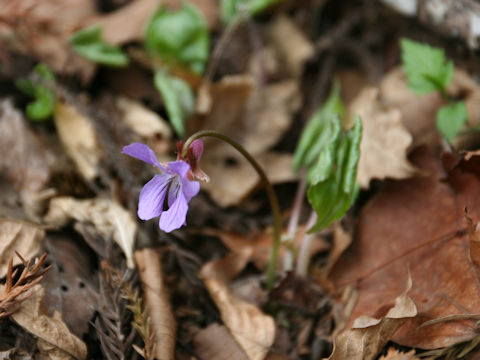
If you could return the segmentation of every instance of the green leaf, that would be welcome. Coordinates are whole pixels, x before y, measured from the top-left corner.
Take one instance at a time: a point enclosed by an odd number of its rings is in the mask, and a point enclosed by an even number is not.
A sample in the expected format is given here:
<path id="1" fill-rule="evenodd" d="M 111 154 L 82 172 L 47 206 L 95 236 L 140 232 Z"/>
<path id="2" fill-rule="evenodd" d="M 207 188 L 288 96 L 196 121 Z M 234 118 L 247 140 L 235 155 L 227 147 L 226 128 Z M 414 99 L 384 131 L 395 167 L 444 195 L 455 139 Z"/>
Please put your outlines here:
<path id="1" fill-rule="evenodd" d="M 294 155 L 294 168 L 298 170 L 302 166 L 307 167 L 311 166 L 321 152 L 324 146 L 328 145 L 334 135 L 339 129 L 337 129 L 336 118 L 344 116 L 344 108 L 340 98 L 340 89 L 339 85 L 336 81 L 327 100 L 313 115 L 309 120 L 302 133 Z"/>
<path id="2" fill-rule="evenodd" d="M 185 3 L 182 8 L 176 11 L 170 11 L 164 6 L 160 6 L 154 14 L 147 26 L 144 38 L 145 46 L 151 57 L 159 59 L 170 66 L 179 66 L 198 74 L 203 73 L 209 53 L 209 35 L 205 19 L 195 6 L 189 3 Z"/>
<path id="3" fill-rule="evenodd" d="M 332 163 L 328 166 L 328 171 L 324 172 L 323 180 L 314 182 L 310 182 L 307 191 L 307 196 L 310 203 L 317 215 L 317 222 L 308 232 L 318 231 L 328 226 L 334 221 L 342 218 L 344 215 L 353 204 L 359 192 L 359 188 L 355 181 L 360 150 L 360 144 L 362 132 L 362 125 L 358 115 L 355 120 L 355 124 L 354 128 L 343 134 L 335 141 L 336 145 L 335 154 L 328 159 Z M 309 171 L 314 171 L 314 167 Z"/>
<path id="4" fill-rule="evenodd" d="M 161 95 L 162 97 L 171 123 L 179 137 L 183 137 L 185 134 L 185 120 L 194 113 L 195 103 L 194 93 L 187 83 L 180 79 L 169 75 L 164 69 L 155 71 L 154 82 L 155 86 Z"/>
<path id="5" fill-rule="evenodd" d="M 31 97 L 35 98 L 35 100 L 27 105 L 26 110 L 26 114 L 29 119 L 35 121 L 43 121 L 50 117 L 53 113 L 56 101 L 55 93 L 46 86 L 40 83 L 36 83 L 28 78 L 21 78 L 16 81 L 16 85 L 22 92 Z M 38 77 L 46 82 L 54 82 L 55 78 L 53 72 L 44 64 L 38 64 L 33 71 Z"/>
<path id="6" fill-rule="evenodd" d="M 430 92 L 437 91 L 444 93 L 447 86 L 450 82 L 453 76 L 454 68 L 452 61 L 447 61 L 443 50 L 436 48 L 404 38 L 401 41 L 402 59 L 403 65 L 407 78 L 407 83 L 409 88 L 416 93 L 421 94 L 425 94 Z"/>
<path id="7" fill-rule="evenodd" d="M 246 14 L 251 15 L 255 15 L 261 12 L 270 6 L 282 0 L 221 0 L 221 12 L 222 20 L 227 24 L 231 22 L 235 17 L 239 11 L 245 11 Z"/>
<path id="8" fill-rule="evenodd" d="M 436 125 L 439 132 L 445 137 L 448 142 L 451 142 L 455 137 L 468 119 L 468 114 L 467 110 L 463 101 L 452 103 L 444 106 L 439 109 L 436 116 Z"/>
<path id="9" fill-rule="evenodd" d="M 80 30 L 70 37 L 69 41 L 72 45 L 75 52 L 91 61 L 101 64 L 114 67 L 123 67 L 129 65 L 129 58 L 119 47 L 106 43 L 101 36 L 101 25 L 95 25 L 90 27 Z"/>

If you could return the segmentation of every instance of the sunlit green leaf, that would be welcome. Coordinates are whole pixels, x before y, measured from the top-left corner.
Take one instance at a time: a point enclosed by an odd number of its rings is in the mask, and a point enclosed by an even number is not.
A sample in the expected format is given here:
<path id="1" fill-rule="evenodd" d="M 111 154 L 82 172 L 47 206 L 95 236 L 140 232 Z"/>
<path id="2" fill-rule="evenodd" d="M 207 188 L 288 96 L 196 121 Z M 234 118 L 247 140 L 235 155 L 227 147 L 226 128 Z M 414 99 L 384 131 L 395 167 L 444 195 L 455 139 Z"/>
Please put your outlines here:
<path id="1" fill-rule="evenodd" d="M 430 92 L 437 91 L 444 93 L 446 87 L 450 82 L 453 76 L 454 68 L 452 61 L 447 61 L 443 50 L 407 39 L 402 39 L 401 42 L 403 69 L 404 68 L 406 74 L 408 87 L 413 91 L 419 94 L 425 94 Z"/>
<path id="2" fill-rule="evenodd" d="M 28 104 L 26 108 L 26 114 L 28 118 L 34 121 L 42 121 L 50 117 L 54 110 L 56 99 L 55 93 L 45 85 L 40 83 L 35 82 L 28 78 L 21 78 L 16 81 L 17 87 L 28 96 L 35 98 L 35 100 Z M 34 68 L 34 72 L 42 81 L 53 83 L 55 79 L 53 72 L 44 64 L 39 64 Z"/>
<path id="3" fill-rule="evenodd" d="M 194 112 L 195 102 L 194 93 L 187 83 L 180 79 L 169 75 L 166 70 L 156 70 L 154 78 L 154 82 L 155 86 L 161 95 L 165 105 L 169 119 L 172 125 L 179 137 L 183 137 L 185 134 L 185 121 Z"/>
<path id="4" fill-rule="evenodd" d="M 344 108 L 340 98 L 340 88 L 338 83 L 334 83 L 331 93 L 326 101 L 313 115 L 309 120 L 303 131 L 294 155 L 294 168 L 298 170 L 301 166 L 308 167 L 315 161 L 325 145 L 329 143 L 336 132 L 339 131 L 335 118 L 341 118 L 344 113 Z"/>
<path id="5" fill-rule="evenodd" d="M 121 67 L 128 65 L 129 59 L 122 49 L 107 43 L 101 37 L 101 25 L 95 25 L 81 30 L 72 35 L 69 40 L 75 52 L 91 61 L 108 66 Z"/>
<path id="6" fill-rule="evenodd" d="M 458 102 L 449 104 L 442 107 L 438 111 L 436 117 L 436 124 L 437 128 L 442 135 L 450 142 L 453 140 L 468 119 L 468 115 L 467 110 L 463 101 Z"/>
<path id="7" fill-rule="evenodd" d="M 335 156 L 332 164 L 328 167 L 328 171 L 324 173 L 328 177 L 323 176 L 324 180 L 309 183 L 307 194 L 308 199 L 317 216 L 317 222 L 308 232 L 318 231 L 330 225 L 333 221 L 341 219 L 354 202 L 359 191 L 359 188 L 355 181 L 360 150 L 360 145 L 362 130 L 361 120 L 357 116 L 354 128 L 340 136 L 335 142 L 336 143 Z M 334 156 L 330 156 L 330 161 Z"/>
<path id="8" fill-rule="evenodd" d="M 151 57 L 159 59 L 169 66 L 180 66 L 200 75 L 204 71 L 209 52 L 209 34 L 206 22 L 203 16 L 193 4 L 185 3 L 182 8 L 176 11 L 169 10 L 164 6 L 160 6 L 154 14 L 147 26 L 144 40 L 145 46 Z"/>

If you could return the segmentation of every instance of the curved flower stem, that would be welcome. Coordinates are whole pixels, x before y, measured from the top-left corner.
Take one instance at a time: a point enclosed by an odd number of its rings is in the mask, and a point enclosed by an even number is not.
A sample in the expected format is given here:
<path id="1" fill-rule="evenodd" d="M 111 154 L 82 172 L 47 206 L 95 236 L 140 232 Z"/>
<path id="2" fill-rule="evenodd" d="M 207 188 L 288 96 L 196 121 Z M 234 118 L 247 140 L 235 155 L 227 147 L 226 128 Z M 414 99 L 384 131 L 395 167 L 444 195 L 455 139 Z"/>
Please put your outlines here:
<path id="1" fill-rule="evenodd" d="M 204 137 L 211 137 L 219 139 L 231 145 L 245 157 L 257 172 L 266 190 L 268 196 L 274 219 L 273 244 L 269 256 L 269 262 L 267 270 L 267 286 L 268 290 L 272 289 L 274 285 L 275 275 L 277 264 L 278 253 L 281 242 L 281 237 L 282 225 L 280 209 L 277 197 L 272 185 L 267 176 L 259 164 L 245 149 L 242 145 L 229 137 L 216 131 L 210 130 L 203 130 L 195 133 L 188 138 L 184 144 L 182 156 L 185 157 L 189 147 L 194 140 Z"/>

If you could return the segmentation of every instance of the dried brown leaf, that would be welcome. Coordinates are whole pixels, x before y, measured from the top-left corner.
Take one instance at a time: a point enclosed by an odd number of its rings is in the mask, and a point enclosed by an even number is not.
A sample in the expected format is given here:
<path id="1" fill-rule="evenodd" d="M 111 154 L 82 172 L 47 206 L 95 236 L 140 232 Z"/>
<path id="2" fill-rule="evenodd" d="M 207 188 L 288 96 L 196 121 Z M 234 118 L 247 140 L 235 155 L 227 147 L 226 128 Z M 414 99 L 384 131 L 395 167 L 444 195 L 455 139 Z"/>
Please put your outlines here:
<path id="1" fill-rule="evenodd" d="M 58 135 L 67 153 L 77 167 L 80 174 L 90 181 L 98 175 L 98 168 L 102 153 L 93 125 L 90 120 L 80 113 L 77 109 L 72 106 L 58 102 L 55 109 L 54 119 Z"/>
<path id="2" fill-rule="evenodd" d="M 444 172 L 436 155 L 423 148 L 415 151 L 412 161 L 425 173 L 430 175 L 401 181 L 389 182 L 363 209 L 359 216 L 355 242 L 334 267 L 332 274 L 335 285 L 358 284 L 358 298 L 351 319 L 363 314 L 374 315 L 386 308 L 390 302 L 402 289 L 401 279 L 410 267 L 414 286 L 409 295 L 417 306 L 419 315 L 409 321 L 395 334 L 393 341 L 407 346 L 431 349 L 444 347 L 475 338 L 477 334 L 474 317 L 441 322 L 425 327 L 419 327 L 427 321 L 452 315 L 480 313 L 480 289 L 477 272 L 469 255 L 469 241 L 463 213 L 465 207 L 469 208 L 469 215 L 474 219 L 480 219 L 480 209 L 476 200 L 480 195 L 480 183 L 478 177 L 455 167 L 448 176 L 448 182 L 444 180 Z"/>
<path id="3" fill-rule="evenodd" d="M 99 198 L 84 200 L 80 200 L 70 197 L 58 197 L 51 200 L 48 212 L 45 216 L 44 221 L 55 226 L 63 226 L 72 220 L 83 223 L 92 224 L 101 236 L 106 239 L 112 239 L 120 246 L 126 257 L 128 267 L 134 268 L 133 255 L 133 248 L 137 229 L 137 225 L 131 214 L 119 204 L 110 200 Z"/>
<path id="4" fill-rule="evenodd" d="M 56 72 L 67 74 L 78 73 L 84 82 L 88 81 L 94 74 L 97 65 L 73 53 L 68 42 L 68 37 L 87 24 L 88 20 L 97 12 L 97 5 L 95 0 L 67 0 L 63 1 L 51 0 L 3 0 L 0 9 L 0 19 L 4 20 L 0 23 L 0 34 L 4 35 L 3 39 L 13 39 L 13 41 L 4 41 L 2 45 L 12 51 L 25 53 L 36 58 L 40 62 L 44 62 Z"/>
<path id="5" fill-rule="evenodd" d="M 155 137 L 161 137 L 164 139 L 170 139 L 172 136 L 172 130 L 165 120 L 156 113 L 137 101 L 121 97 L 118 98 L 116 103 L 123 114 L 122 119 L 127 125 L 131 129 L 137 134 L 143 138 L 147 139 Z"/>
<path id="6" fill-rule="evenodd" d="M 27 125 L 21 112 L 14 108 L 11 99 L 0 99 L 0 134 L 2 134 L 0 142 L 0 151 L 3 155 L 0 159 L 0 173 L 4 176 L 12 183 L 17 190 L 22 191 L 37 192 L 42 189 L 49 176 L 49 169 L 45 152 L 38 139 Z"/>
<path id="7" fill-rule="evenodd" d="M 154 335 L 154 347 L 153 354 L 154 358 L 165 360 L 173 360 L 175 353 L 175 344 L 177 323 L 173 315 L 172 309 L 163 278 L 161 266 L 161 259 L 157 252 L 152 249 L 146 248 L 135 252 L 135 260 L 138 268 L 144 294 L 145 303 L 151 322 L 151 329 Z"/>
<path id="8" fill-rule="evenodd" d="M 256 159 L 262 166 L 272 182 L 277 183 L 294 180 L 296 177 L 292 170 L 292 160 L 290 155 L 267 151 L 280 140 L 286 130 L 290 127 L 293 115 L 300 105 L 300 94 L 297 81 L 285 81 L 265 86 L 255 86 L 251 77 L 246 75 L 225 77 L 217 84 L 203 86 L 200 107 L 209 114 L 202 123 L 196 123 L 196 128 L 216 130 L 229 136 L 240 142 Z M 251 166 L 244 158 L 228 145 L 214 141 L 207 141 L 207 150 L 202 160 L 202 167 L 212 180 L 203 187 L 220 206 L 229 206 L 237 204 L 245 198 L 255 187 L 258 183 L 258 178 Z"/>
<path id="9" fill-rule="evenodd" d="M 42 285 L 48 290 L 46 294 L 43 302 L 49 314 L 54 310 L 61 312 L 65 323 L 68 326 L 72 333 L 80 337 L 84 334 L 88 332 L 89 323 L 95 311 L 93 304 L 97 302 L 98 287 L 94 279 L 94 275 L 96 267 L 96 259 L 92 258 L 90 249 L 84 247 L 82 242 L 79 242 L 76 237 L 72 236 L 67 232 L 63 233 L 48 233 L 44 242 L 48 253 L 47 261 L 54 264 L 53 268 L 47 273 L 42 281 Z"/>
<path id="10" fill-rule="evenodd" d="M 9 261 L 13 258 L 13 265 L 15 266 L 21 264 L 22 260 L 15 255 L 15 251 L 23 255 L 22 256 L 28 259 L 36 256 L 40 252 L 45 234 L 44 230 L 32 223 L 29 223 L 17 220 L 5 219 L 0 219 L 0 278 L 2 278 L 6 275 Z"/>
<path id="11" fill-rule="evenodd" d="M 33 292 L 30 297 L 22 303 L 21 309 L 12 315 L 13 320 L 28 332 L 39 338 L 38 348 L 48 353 L 53 352 L 56 359 L 86 359 L 87 355 L 87 348 L 85 343 L 71 333 L 63 321 L 62 316 L 58 311 L 54 311 L 53 316 L 49 317 L 44 311 L 45 310 L 42 304 L 45 294 L 45 290 L 42 285 L 37 285 L 29 291 Z"/>
<path id="12" fill-rule="evenodd" d="M 210 182 L 202 184 L 202 189 L 208 192 L 214 201 L 219 205 L 223 207 L 231 206 L 237 204 L 246 198 L 259 184 L 260 180 L 257 174 L 248 161 L 234 149 L 225 143 L 211 148 L 209 147 L 201 161 L 202 170 L 207 173 L 211 180 Z M 295 180 L 298 176 L 292 171 L 293 161 L 291 154 L 272 152 L 266 152 L 257 155 L 255 158 L 260 164 L 272 183 L 282 183 Z"/>
<path id="13" fill-rule="evenodd" d="M 284 15 L 279 15 L 273 22 L 270 27 L 269 32 L 270 41 L 278 53 L 278 57 L 284 63 L 289 74 L 295 77 L 302 75 L 303 67 L 306 61 L 312 57 L 314 53 L 314 49 L 313 45 L 299 29 L 294 22 Z"/>
<path id="14" fill-rule="evenodd" d="M 226 359 L 235 360 L 248 360 L 247 356 L 226 327 L 222 325 L 214 323 L 199 331 L 194 337 L 193 342 L 196 355 L 202 360 L 222 360 Z"/>
<path id="15" fill-rule="evenodd" d="M 412 350 L 407 353 L 401 352 L 393 348 L 390 348 L 387 353 L 387 354 L 383 356 L 378 360 L 420 360 L 415 356 L 415 352 L 416 351 Z"/>
<path id="16" fill-rule="evenodd" d="M 210 262 L 203 266 L 200 272 L 200 276 L 204 282 L 211 296 L 219 309 L 223 321 L 237 342 L 247 355 L 249 360 L 260 360 L 264 359 L 273 343 L 275 336 L 275 324 L 273 318 L 265 314 L 257 307 L 233 295 L 228 285 L 231 280 L 247 263 L 247 258 L 241 255 L 232 253 L 225 258 Z"/>
<path id="17" fill-rule="evenodd" d="M 395 305 L 389 309 L 385 316 L 381 318 L 374 318 L 367 316 L 358 317 L 354 322 L 352 328 L 341 333 L 334 339 L 334 348 L 329 360 L 342 360 L 346 359 L 357 360 L 365 360 L 374 359 L 394 334 L 408 319 L 417 316 L 417 310 L 413 300 L 407 295 L 413 283 L 409 277 L 406 289 L 400 296 L 395 299 Z"/>
<path id="18" fill-rule="evenodd" d="M 415 168 L 408 162 L 407 155 L 407 151 L 412 142 L 412 137 L 403 125 L 401 112 L 397 109 L 384 109 L 379 101 L 379 89 L 372 87 L 366 87 L 351 104 L 348 110 L 348 124 L 353 124 L 353 120 L 358 114 L 361 118 L 363 126 L 363 131 L 360 149 L 360 157 L 358 165 L 357 181 L 362 188 L 368 188 L 371 180 L 376 179 L 392 178 L 401 179 L 413 176 L 416 172 Z"/>

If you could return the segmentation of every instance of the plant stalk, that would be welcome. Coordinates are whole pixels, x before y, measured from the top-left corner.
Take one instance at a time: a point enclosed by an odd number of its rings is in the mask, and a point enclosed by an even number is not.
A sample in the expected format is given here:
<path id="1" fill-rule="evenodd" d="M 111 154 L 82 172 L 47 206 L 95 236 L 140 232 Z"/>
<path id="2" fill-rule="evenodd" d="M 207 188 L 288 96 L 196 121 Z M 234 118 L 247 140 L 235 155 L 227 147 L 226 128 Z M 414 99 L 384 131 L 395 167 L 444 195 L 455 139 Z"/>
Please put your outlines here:
<path id="1" fill-rule="evenodd" d="M 186 141 L 183 148 L 182 157 L 186 157 L 188 149 L 192 142 L 197 139 L 204 137 L 210 137 L 219 139 L 229 144 L 242 154 L 250 163 L 258 174 L 264 186 L 268 196 L 274 219 L 273 238 L 273 244 L 269 256 L 269 261 L 267 271 L 267 289 L 269 290 L 273 289 L 275 281 L 275 276 L 277 264 L 278 252 L 280 247 L 281 241 L 282 222 L 280 209 L 278 199 L 272 185 L 267 176 L 257 161 L 252 156 L 242 145 L 231 138 L 230 137 L 213 130 L 202 130 L 204 131 L 199 131 L 190 136 Z"/>

